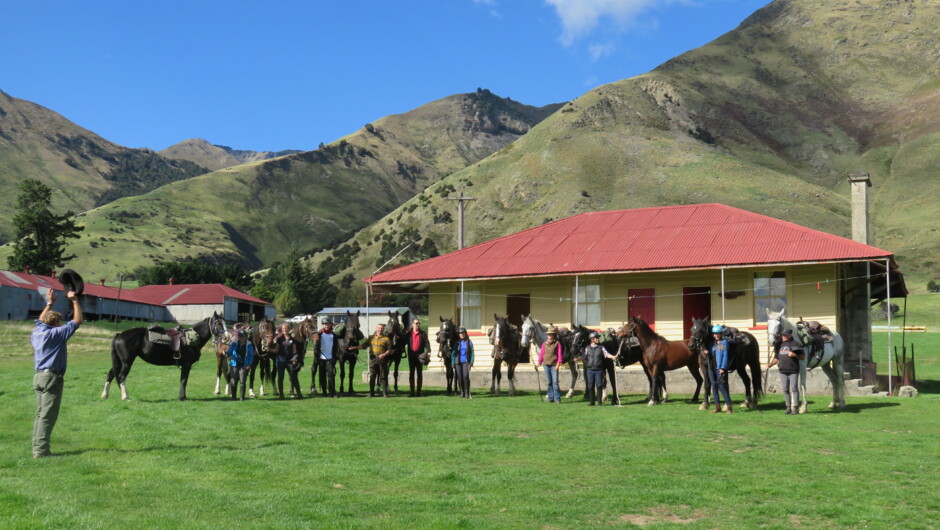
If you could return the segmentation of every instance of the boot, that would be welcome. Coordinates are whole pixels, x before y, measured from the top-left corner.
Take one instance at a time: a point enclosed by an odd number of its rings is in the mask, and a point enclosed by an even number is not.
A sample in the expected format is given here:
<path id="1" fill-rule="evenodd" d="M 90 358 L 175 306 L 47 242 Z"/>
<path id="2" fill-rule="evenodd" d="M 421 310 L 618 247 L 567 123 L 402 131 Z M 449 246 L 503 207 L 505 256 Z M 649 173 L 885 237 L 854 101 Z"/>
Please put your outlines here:
<path id="1" fill-rule="evenodd" d="M 245 399 L 246 388 L 246 384 L 242 382 L 241 386 L 240 395 L 240 401 L 244 401 Z"/>
<path id="2" fill-rule="evenodd" d="M 731 404 L 728 404 L 726 409 L 726 413 L 728 414 L 732 414 L 732 408 Z"/>
<path id="3" fill-rule="evenodd" d="M 712 413 L 719 413 L 721 412 L 721 408 L 720 405 L 716 404 L 716 406 L 714 410 L 710 411 Z"/>

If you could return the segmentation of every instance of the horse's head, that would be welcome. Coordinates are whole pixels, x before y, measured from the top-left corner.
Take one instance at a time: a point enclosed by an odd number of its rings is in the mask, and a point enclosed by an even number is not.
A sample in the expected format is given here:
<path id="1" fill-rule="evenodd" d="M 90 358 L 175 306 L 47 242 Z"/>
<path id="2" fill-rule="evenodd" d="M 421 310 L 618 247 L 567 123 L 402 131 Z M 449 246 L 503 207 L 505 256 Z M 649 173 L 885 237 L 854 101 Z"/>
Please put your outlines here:
<path id="1" fill-rule="evenodd" d="M 214 312 L 209 321 L 210 330 L 216 344 L 222 344 L 228 341 L 227 325 L 223 317 L 216 312 Z"/>
<path id="2" fill-rule="evenodd" d="M 636 338 L 636 324 L 632 321 L 624 324 L 617 332 L 617 338 L 622 340 L 629 338 Z"/>
<path id="3" fill-rule="evenodd" d="M 347 339 L 351 339 L 357 341 L 362 340 L 364 336 L 360 329 L 360 322 L 359 318 L 361 314 L 360 310 L 354 315 L 347 310 L 346 314 L 345 331 L 345 335 Z"/>
<path id="4" fill-rule="evenodd" d="M 529 315 L 527 316 L 523 316 L 523 322 L 521 332 L 521 345 L 523 349 L 528 348 L 534 339 L 537 345 L 540 345 L 547 339 L 546 328 L 539 322 Z"/>
<path id="5" fill-rule="evenodd" d="M 401 334 L 402 328 L 398 313 L 394 311 L 389 311 L 388 314 L 389 319 L 388 320 L 385 329 L 384 334 L 389 337 L 396 337 Z"/>
<path id="6" fill-rule="evenodd" d="M 692 325 L 690 329 L 690 347 L 697 349 L 707 346 L 710 338 L 710 318 L 706 316 L 706 317 L 702 319 L 692 318 Z"/>
<path id="7" fill-rule="evenodd" d="M 439 316 L 441 325 L 437 333 L 437 342 L 444 347 L 449 347 L 456 338 L 456 329 L 452 318 L 446 319 Z"/>
<path id="8" fill-rule="evenodd" d="M 502 346 L 502 343 L 508 335 L 509 325 L 508 320 L 504 317 L 499 316 L 494 313 L 495 322 L 492 330 L 491 343 L 498 348 Z"/>
<path id="9" fill-rule="evenodd" d="M 590 338 L 589 338 L 591 330 L 580 324 L 578 324 L 573 327 L 572 331 L 571 344 L 574 351 L 580 353 L 590 344 Z"/>
<path id="10" fill-rule="evenodd" d="M 774 346 L 780 342 L 780 332 L 783 328 L 783 323 L 786 322 L 785 315 L 785 308 L 779 311 L 780 312 L 770 310 L 769 308 L 764 308 L 768 317 L 767 324 L 768 344 Z"/>

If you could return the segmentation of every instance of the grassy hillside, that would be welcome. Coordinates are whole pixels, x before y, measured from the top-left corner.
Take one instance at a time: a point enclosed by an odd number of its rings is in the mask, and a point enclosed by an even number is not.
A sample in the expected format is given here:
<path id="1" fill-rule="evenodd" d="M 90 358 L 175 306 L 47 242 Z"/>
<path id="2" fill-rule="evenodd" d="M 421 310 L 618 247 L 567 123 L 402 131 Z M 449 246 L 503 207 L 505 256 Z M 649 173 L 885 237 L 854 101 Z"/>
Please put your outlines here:
<path id="1" fill-rule="evenodd" d="M 940 238 L 936 238 L 936 206 L 940 201 L 940 186 L 936 178 L 940 156 L 940 33 L 940 4 L 922 1 L 888 3 L 872 0 L 821 3 L 809 0 L 777 0 L 713 43 L 679 56 L 647 74 L 600 87 L 565 105 L 524 137 L 485 160 L 450 176 L 353 238 L 361 250 L 335 277 L 368 275 L 389 253 L 390 242 L 405 241 L 410 233 L 432 241 L 442 252 L 455 249 L 455 226 L 439 215 L 455 208 L 439 193 L 449 187 L 478 198 L 468 208 L 467 239 L 469 245 L 583 211 L 708 202 L 720 202 L 843 236 L 850 235 L 847 173 L 863 171 L 872 175 L 873 245 L 896 252 L 912 287 L 921 289 L 929 276 L 940 274 Z M 334 255 L 353 245 L 353 241 L 318 256 L 316 262 L 335 263 Z"/>
<path id="2" fill-rule="evenodd" d="M 216 262 L 237 262 L 256 269 L 283 258 L 292 246 L 305 250 L 341 239 L 375 221 L 441 178 L 479 160 L 515 140 L 559 107 L 534 108 L 481 91 L 445 98 L 404 114 L 390 116 L 369 124 L 354 134 L 313 151 L 232 167 L 162 187 L 145 195 L 121 199 L 82 214 L 79 219 L 85 227 L 82 237 L 65 250 L 79 256 L 68 265 L 93 278 L 113 278 L 143 266 L 196 255 Z M 0 248 L 0 260 L 9 251 Z"/>
<path id="3" fill-rule="evenodd" d="M 115 144 L 74 124 L 55 112 L 25 100 L 12 97 L 0 91 L 0 183 L 7 192 L 0 197 L 0 244 L 8 241 L 13 235 L 11 223 L 18 184 L 25 178 L 36 178 L 53 189 L 53 207 L 58 211 L 84 211 L 119 197 L 139 194 L 153 189 L 161 185 L 205 173 L 204 168 L 189 161 L 167 159 L 147 149 L 129 149 Z"/>

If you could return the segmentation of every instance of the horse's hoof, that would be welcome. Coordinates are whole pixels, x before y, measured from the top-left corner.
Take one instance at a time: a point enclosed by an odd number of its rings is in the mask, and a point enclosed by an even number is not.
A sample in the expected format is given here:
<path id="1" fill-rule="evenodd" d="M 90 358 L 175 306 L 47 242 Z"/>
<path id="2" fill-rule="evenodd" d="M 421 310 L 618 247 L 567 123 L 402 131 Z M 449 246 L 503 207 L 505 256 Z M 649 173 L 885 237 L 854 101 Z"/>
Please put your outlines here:
<path id="1" fill-rule="evenodd" d="M 699 405 L 699 410 L 703 411 L 707 409 L 707 407 L 705 403 L 703 403 Z"/>
<path id="2" fill-rule="evenodd" d="M 650 407 L 655 405 L 655 402 L 651 400 L 651 401 L 648 402 L 648 406 L 650 406 Z"/>
<path id="3" fill-rule="evenodd" d="M 220 392 L 218 389 L 214 391 L 213 394 L 216 395 L 220 394 Z"/>

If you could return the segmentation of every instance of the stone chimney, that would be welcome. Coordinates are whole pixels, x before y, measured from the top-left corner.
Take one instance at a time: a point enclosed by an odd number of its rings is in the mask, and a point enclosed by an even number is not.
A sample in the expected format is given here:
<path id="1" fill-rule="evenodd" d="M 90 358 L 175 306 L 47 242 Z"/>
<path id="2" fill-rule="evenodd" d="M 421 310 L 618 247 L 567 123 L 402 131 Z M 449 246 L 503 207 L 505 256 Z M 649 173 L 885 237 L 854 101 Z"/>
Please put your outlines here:
<path id="1" fill-rule="evenodd" d="M 847 175 L 851 186 L 851 209 L 852 239 L 857 242 L 863 243 L 868 245 L 871 244 L 870 235 L 869 210 L 869 189 L 871 186 L 871 181 L 868 173 L 855 173 Z"/>

